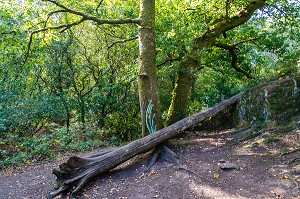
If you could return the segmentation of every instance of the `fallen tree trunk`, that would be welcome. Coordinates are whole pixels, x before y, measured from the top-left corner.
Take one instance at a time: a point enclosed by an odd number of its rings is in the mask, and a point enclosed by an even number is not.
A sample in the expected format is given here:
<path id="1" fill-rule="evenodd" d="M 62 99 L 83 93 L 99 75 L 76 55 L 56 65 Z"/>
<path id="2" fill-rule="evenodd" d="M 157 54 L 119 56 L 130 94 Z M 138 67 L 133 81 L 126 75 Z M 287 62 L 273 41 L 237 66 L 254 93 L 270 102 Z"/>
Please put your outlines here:
<path id="1" fill-rule="evenodd" d="M 53 174 L 57 177 L 57 181 L 59 186 L 57 190 L 51 193 L 49 197 L 52 198 L 63 192 L 70 192 L 71 194 L 75 194 L 80 191 L 87 182 L 92 178 L 109 171 L 124 162 L 137 155 L 148 151 L 158 145 L 175 136 L 181 132 L 220 112 L 237 101 L 242 96 L 242 92 L 229 99 L 222 102 L 211 108 L 181 120 L 152 134 L 138 140 L 132 142 L 120 148 L 113 151 L 92 156 L 88 158 L 81 158 L 76 156 L 70 157 L 67 161 L 59 166 L 59 170 L 53 170 Z"/>

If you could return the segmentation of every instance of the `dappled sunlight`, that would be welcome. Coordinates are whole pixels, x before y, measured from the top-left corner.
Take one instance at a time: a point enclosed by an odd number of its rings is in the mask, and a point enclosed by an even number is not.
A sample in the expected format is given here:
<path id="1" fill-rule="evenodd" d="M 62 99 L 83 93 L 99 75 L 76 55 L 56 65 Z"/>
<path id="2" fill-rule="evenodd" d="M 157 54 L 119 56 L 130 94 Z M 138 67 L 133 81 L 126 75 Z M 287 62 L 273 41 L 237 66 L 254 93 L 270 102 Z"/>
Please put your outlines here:
<path id="1" fill-rule="evenodd" d="M 290 133 L 284 134 L 282 138 L 284 142 L 290 144 L 288 145 L 295 148 L 300 146 L 300 128 L 298 129 L 297 129 L 292 133 Z"/>
<path id="2" fill-rule="evenodd" d="M 243 155 L 256 157 L 261 156 L 265 156 L 273 154 L 274 155 L 278 155 L 280 152 L 280 150 L 276 148 L 270 148 L 258 146 L 256 148 L 256 146 L 254 147 L 250 145 L 250 146 L 247 145 L 245 146 L 234 149 L 235 153 L 238 155 Z"/>
<path id="3" fill-rule="evenodd" d="M 255 151 L 255 148 L 254 147 L 250 145 L 246 145 L 246 146 L 235 148 L 234 150 L 237 155 L 242 155 L 253 156 L 257 156 L 265 155 L 267 154 L 263 154 L 260 152 Z"/>
<path id="4" fill-rule="evenodd" d="M 130 199 L 167 198 L 191 199 L 200 198 L 292 198 L 300 195 L 293 190 L 300 191 L 300 117 L 299 113 L 300 95 L 300 56 L 299 52 L 300 28 L 299 18 L 300 0 L 275 1 L 257 0 L 203 1 L 103 0 L 71 1 L 63 0 L 0 0 L 0 143 L 0 198 L 73 198 L 80 194 L 79 198 L 126 198 Z"/>
<path id="5" fill-rule="evenodd" d="M 194 145 L 203 146 L 202 149 L 203 152 L 205 152 L 218 148 L 220 148 L 226 145 L 226 142 L 231 141 L 234 139 L 228 135 L 227 131 L 215 132 L 206 132 L 198 131 L 188 134 L 188 135 L 172 141 L 174 144 L 179 145 Z"/>
<path id="6" fill-rule="evenodd" d="M 200 197 L 216 198 L 221 199 L 228 199 L 241 198 L 245 198 L 245 197 L 240 196 L 238 192 L 234 195 L 231 194 L 221 190 L 220 188 L 216 187 L 214 187 L 206 185 L 198 185 L 194 183 L 191 183 L 189 186 L 189 188 L 193 191 Z"/>

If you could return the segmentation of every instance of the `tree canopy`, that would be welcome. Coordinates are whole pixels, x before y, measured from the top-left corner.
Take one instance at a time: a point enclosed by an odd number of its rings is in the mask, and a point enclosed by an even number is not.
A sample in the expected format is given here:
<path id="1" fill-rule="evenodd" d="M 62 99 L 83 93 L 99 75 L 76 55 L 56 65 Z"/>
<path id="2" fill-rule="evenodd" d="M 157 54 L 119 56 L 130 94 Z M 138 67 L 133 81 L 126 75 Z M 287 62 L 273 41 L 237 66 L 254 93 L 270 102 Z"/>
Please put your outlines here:
<path id="1" fill-rule="evenodd" d="M 13 155 L 26 162 L 24 155 L 28 153 L 38 160 L 49 158 L 50 153 L 45 151 L 44 156 L 36 156 L 40 151 L 29 151 L 27 146 L 33 146 L 35 142 L 44 142 L 48 151 L 53 151 L 66 147 L 78 140 L 87 148 L 98 146 L 95 141 L 128 142 L 141 136 L 142 126 L 141 120 L 146 116 L 139 110 L 142 105 L 139 100 L 157 84 L 158 99 L 155 101 L 156 117 L 161 117 L 163 122 L 169 124 L 195 112 L 212 106 L 224 99 L 259 83 L 287 76 L 299 75 L 299 39 L 300 3 L 296 0 L 276 1 L 253 0 L 199 1 L 188 0 L 140 1 L 155 3 L 153 30 L 155 37 L 151 68 L 153 75 L 157 75 L 157 82 L 148 87 L 142 86 L 138 89 L 137 78 L 143 79 L 144 72 L 139 69 L 142 48 L 141 31 L 146 30 L 149 24 L 143 24 L 147 15 L 141 17 L 140 2 L 131 0 L 126 1 L 116 0 L 91 0 L 82 2 L 61 0 L 2 0 L 0 7 L 0 59 L 0 144 L 4 146 L 1 151 L 0 159 L 9 161 L 0 166 L 11 163 L 7 158 Z M 12 150 L 9 145 L 21 139 L 23 144 Z M 155 97 L 152 93 L 145 101 L 144 106 L 147 107 L 149 99 Z M 141 94 L 141 89 L 146 89 L 145 93 Z"/>

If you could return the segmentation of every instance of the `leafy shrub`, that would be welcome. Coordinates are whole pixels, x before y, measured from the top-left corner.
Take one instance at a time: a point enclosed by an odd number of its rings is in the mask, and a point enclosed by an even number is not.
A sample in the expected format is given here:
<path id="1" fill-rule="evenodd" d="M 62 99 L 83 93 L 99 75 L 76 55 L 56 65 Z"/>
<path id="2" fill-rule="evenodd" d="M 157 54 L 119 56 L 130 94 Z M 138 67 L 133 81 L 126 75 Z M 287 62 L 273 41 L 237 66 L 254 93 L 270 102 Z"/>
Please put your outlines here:
<path id="1" fill-rule="evenodd" d="M 1 140 L 0 145 L 1 146 L 0 153 L 0 168 L 5 168 L 9 166 L 17 166 L 21 164 L 29 164 L 33 162 L 48 161 L 54 160 L 57 156 L 66 152 L 86 151 L 101 147 L 107 145 L 111 141 L 115 143 L 115 140 L 111 140 L 103 137 L 101 137 L 101 131 L 93 130 L 95 131 L 89 131 L 84 137 L 82 132 L 79 127 L 72 127 L 69 132 L 65 127 L 44 131 L 40 131 L 44 133 L 38 133 L 33 136 L 22 136 L 9 134 L 6 138 Z"/>
<path id="2" fill-rule="evenodd" d="M 23 135 L 28 135 L 35 131 L 39 126 L 44 125 L 50 122 L 62 120 L 65 116 L 62 106 L 57 97 L 49 95 L 41 95 L 25 99 L 21 96 L 18 97 L 21 99 L 14 100 L 10 100 L 2 96 L 4 98 L 0 98 L 0 102 L 2 106 L 0 108 L 0 136 L 3 137 L 8 133 L 15 133 Z"/>

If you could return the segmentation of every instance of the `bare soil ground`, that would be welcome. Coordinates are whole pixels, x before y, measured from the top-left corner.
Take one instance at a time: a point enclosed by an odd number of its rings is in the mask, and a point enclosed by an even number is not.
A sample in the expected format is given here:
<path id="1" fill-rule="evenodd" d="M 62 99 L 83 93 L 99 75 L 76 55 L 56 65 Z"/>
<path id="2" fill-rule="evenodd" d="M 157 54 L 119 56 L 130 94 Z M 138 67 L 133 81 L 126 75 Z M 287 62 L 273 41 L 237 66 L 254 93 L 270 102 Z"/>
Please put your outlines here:
<path id="1" fill-rule="evenodd" d="M 300 181 L 299 175 L 290 171 L 300 170 L 299 165 L 288 163 L 292 159 L 300 156 L 300 152 L 293 153 L 280 157 L 280 153 L 277 146 L 265 146 L 256 141 L 249 141 L 237 143 L 226 131 L 206 133 L 202 132 L 186 134 L 172 142 L 172 149 L 179 154 L 181 160 L 185 167 L 194 172 L 189 172 L 185 170 L 179 170 L 175 165 L 164 162 L 154 166 L 150 172 L 143 173 L 147 160 L 145 155 L 138 157 L 123 164 L 106 175 L 94 179 L 86 188 L 83 193 L 79 198 L 84 199 L 105 199 L 146 199 L 155 198 L 170 199 L 217 198 L 221 199 L 246 198 L 264 199 L 269 198 L 300 198 L 300 190 L 298 184 Z M 0 177 L 0 199 L 12 199 L 46 198 L 48 193 L 53 190 L 55 180 L 55 176 L 51 174 L 53 168 L 57 168 L 60 163 L 68 157 L 66 157 L 53 163 L 46 163 L 39 165 L 30 165 L 26 167 L 15 170 L 10 170 L 2 171 Z M 233 169 L 221 170 L 220 165 L 227 167 L 236 167 Z M 87 154 L 78 154 L 84 156 L 88 156 L 98 151 L 94 151 Z"/>

